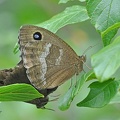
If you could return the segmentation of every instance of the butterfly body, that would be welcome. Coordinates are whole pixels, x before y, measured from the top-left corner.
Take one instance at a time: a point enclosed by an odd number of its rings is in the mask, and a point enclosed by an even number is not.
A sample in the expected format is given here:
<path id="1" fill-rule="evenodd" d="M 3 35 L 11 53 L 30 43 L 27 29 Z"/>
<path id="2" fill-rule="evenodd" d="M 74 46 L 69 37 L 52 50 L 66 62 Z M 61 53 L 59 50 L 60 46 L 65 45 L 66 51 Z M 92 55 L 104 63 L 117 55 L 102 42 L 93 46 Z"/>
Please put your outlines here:
<path id="1" fill-rule="evenodd" d="M 30 25 L 26 25 L 22 27 L 21 27 L 19 35 L 19 42 L 21 54 L 21 59 L 22 57 L 24 67 L 27 69 L 26 74 L 27 72 L 27 76 L 31 83 L 38 89 L 46 89 L 46 88 L 50 89 L 60 85 L 73 76 L 73 75 L 78 74 L 83 70 L 83 62 L 85 62 L 85 56 L 81 56 L 79 57 L 69 45 L 68 45 L 61 39 L 57 36 L 51 32 L 43 28 L 35 26 Z"/>

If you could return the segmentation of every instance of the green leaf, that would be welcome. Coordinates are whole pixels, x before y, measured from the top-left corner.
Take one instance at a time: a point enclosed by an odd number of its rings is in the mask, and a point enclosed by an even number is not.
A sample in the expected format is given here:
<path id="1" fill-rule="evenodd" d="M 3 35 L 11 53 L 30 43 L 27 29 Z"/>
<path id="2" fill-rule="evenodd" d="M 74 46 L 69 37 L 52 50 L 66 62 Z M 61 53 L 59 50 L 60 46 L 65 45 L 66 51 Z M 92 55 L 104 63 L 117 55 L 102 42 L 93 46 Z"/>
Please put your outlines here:
<path id="1" fill-rule="evenodd" d="M 78 93 L 85 81 L 96 78 L 94 76 L 94 75 L 93 71 L 91 71 L 87 73 L 83 75 L 82 75 L 81 79 L 78 80 L 76 84 L 71 87 L 67 92 L 59 101 L 59 109 L 63 111 L 68 109 L 70 107 L 71 103 L 72 102 L 74 98 Z"/>
<path id="2" fill-rule="evenodd" d="M 32 99 L 43 97 L 43 95 L 38 92 L 34 87 L 28 84 L 11 84 L 13 85 L 9 85 L 0 87 L 0 101 L 25 101 L 34 100 Z"/>
<path id="3" fill-rule="evenodd" d="M 110 27 L 120 22 L 120 0 L 106 0 L 108 1 L 100 0 L 87 0 L 87 9 L 90 19 L 91 17 L 91 22 L 100 33 L 103 32 Z M 109 44 L 112 38 L 113 38 L 117 31 L 117 29 L 113 30 L 109 32 L 104 36 L 102 36 L 103 42 L 105 46 Z M 110 39 L 107 39 L 108 37 Z M 106 41 L 107 40 L 107 43 Z"/>
<path id="4" fill-rule="evenodd" d="M 62 12 L 53 17 L 47 21 L 46 21 L 42 23 L 36 25 L 47 29 L 54 33 L 58 31 L 56 30 L 58 30 L 66 25 L 71 24 L 72 24 L 85 21 L 89 19 L 88 15 L 87 14 L 86 8 L 82 6 L 74 5 L 76 6 L 68 7 Z"/>
<path id="5" fill-rule="evenodd" d="M 103 37 L 111 31 L 115 29 L 120 27 L 120 22 L 118 23 L 117 23 L 111 26 L 101 33 L 102 34 L 102 38 L 105 38 Z"/>
<path id="6" fill-rule="evenodd" d="M 94 70 L 95 74 L 99 81 L 101 81 L 101 82 L 109 79 L 116 71 L 120 66 L 120 37 L 119 37 L 115 39 L 112 44 L 109 45 L 104 48 L 97 53 L 92 56 L 91 61 L 92 66 Z"/>
<path id="7" fill-rule="evenodd" d="M 16 43 L 14 48 L 13 51 L 14 54 L 18 53 L 19 49 L 19 47 L 18 43 Z"/>
<path id="8" fill-rule="evenodd" d="M 86 82 L 87 81 L 91 80 L 96 79 L 96 78 L 95 74 L 93 70 L 89 71 L 88 73 L 84 74 L 84 78 Z"/>
<path id="9" fill-rule="evenodd" d="M 116 29 L 109 31 L 109 32 L 102 37 L 102 38 L 104 45 L 105 46 L 110 44 L 111 43 L 111 39 L 114 37 L 117 32 L 118 29 Z"/>
<path id="10" fill-rule="evenodd" d="M 115 96 L 118 91 L 119 84 L 118 82 L 113 80 L 112 78 L 111 80 L 103 82 L 103 83 L 98 82 L 94 82 L 91 84 L 90 84 L 89 88 L 90 86 L 90 91 L 87 97 L 82 101 L 77 104 L 77 106 L 82 107 L 82 106 L 86 107 L 97 108 L 102 107 L 108 104 L 113 97 Z"/>
<path id="11" fill-rule="evenodd" d="M 110 39 L 113 38 L 117 31 L 120 26 L 120 22 L 118 23 L 117 23 L 108 28 L 104 31 L 101 33 L 105 46 L 106 45 L 110 44 L 111 40 L 110 42 Z"/>

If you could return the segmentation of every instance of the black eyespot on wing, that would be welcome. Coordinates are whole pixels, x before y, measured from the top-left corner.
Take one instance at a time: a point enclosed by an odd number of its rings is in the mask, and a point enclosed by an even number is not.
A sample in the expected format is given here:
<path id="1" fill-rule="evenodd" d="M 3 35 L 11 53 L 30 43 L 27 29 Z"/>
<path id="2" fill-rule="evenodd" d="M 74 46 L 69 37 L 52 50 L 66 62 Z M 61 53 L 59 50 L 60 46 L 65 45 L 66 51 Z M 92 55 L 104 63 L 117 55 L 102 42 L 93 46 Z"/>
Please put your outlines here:
<path id="1" fill-rule="evenodd" d="M 35 32 L 33 35 L 34 40 L 41 40 L 42 38 L 42 34 L 39 32 Z"/>

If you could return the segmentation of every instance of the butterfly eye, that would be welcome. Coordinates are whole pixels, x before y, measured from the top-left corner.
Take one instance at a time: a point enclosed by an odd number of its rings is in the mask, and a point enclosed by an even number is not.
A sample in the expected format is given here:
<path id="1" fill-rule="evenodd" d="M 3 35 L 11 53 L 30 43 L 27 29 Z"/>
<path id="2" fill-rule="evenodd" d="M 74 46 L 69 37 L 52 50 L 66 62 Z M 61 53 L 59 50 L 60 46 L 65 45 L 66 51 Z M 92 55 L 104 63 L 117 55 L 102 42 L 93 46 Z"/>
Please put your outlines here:
<path id="1" fill-rule="evenodd" d="M 42 38 L 42 36 L 40 32 L 35 32 L 33 35 L 34 40 L 41 40 Z"/>

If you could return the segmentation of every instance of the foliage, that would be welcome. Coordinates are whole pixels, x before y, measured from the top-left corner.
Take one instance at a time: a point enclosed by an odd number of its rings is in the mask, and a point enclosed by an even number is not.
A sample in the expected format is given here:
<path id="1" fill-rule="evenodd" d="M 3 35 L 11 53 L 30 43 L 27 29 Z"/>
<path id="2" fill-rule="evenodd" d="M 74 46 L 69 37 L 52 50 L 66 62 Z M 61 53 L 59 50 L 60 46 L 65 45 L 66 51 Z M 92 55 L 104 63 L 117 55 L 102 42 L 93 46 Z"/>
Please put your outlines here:
<path id="1" fill-rule="evenodd" d="M 23 101 L 34 100 L 32 99 L 43 97 L 43 95 L 39 93 L 35 88 L 34 90 L 34 87 L 28 84 L 12 84 L 14 85 L 9 85 L 1 87 L 0 88 L 0 101 Z"/>
<path id="2" fill-rule="evenodd" d="M 114 38 L 120 26 L 120 1 L 118 0 L 106 0 L 108 1 L 100 0 L 86 0 L 86 6 L 74 5 L 70 7 L 68 7 L 62 12 L 56 15 L 47 21 L 44 22 L 36 25 L 46 28 L 55 33 L 58 30 L 66 25 L 70 24 L 79 23 L 87 20 L 91 20 L 91 24 L 95 27 L 97 33 L 97 30 L 101 36 L 101 39 L 103 42 L 104 47 L 101 50 L 91 57 L 91 62 L 93 70 L 92 75 L 90 72 L 88 75 L 89 77 L 81 77 L 78 81 L 79 84 L 76 84 L 79 86 L 73 85 L 66 94 L 62 102 L 61 103 L 60 110 L 64 110 L 68 109 L 75 96 L 76 96 L 83 84 L 87 82 L 89 78 L 89 81 L 94 79 L 97 80 L 89 85 L 90 91 L 87 97 L 83 100 L 78 102 L 77 106 L 82 107 L 80 106 L 91 107 L 102 107 L 110 103 L 110 101 L 114 98 L 115 101 L 116 94 L 119 95 L 119 89 L 120 79 L 118 79 L 114 76 L 116 72 L 120 66 L 120 53 L 119 55 L 120 47 L 120 37 Z M 65 3 L 71 0 L 60 0 L 60 3 Z M 118 96 L 117 97 L 117 102 L 119 101 L 120 103 L 120 98 L 118 101 Z M 81 81 L 85 81 L 81 83 Z"/>

